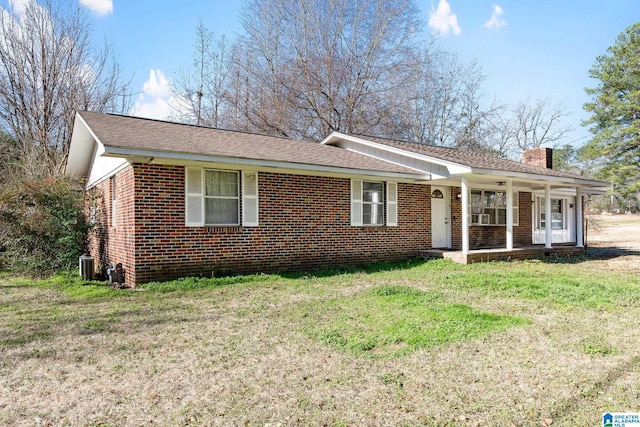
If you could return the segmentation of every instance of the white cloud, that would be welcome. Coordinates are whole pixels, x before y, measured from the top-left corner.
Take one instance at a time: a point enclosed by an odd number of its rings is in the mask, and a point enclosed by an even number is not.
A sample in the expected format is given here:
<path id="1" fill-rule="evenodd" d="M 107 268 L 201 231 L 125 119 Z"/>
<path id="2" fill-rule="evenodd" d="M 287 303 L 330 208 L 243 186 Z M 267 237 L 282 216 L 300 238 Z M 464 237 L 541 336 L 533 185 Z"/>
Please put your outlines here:
<path id="1" fill-rule="evenodd" d="M 172 112 L 171 104 L 172 100 L 172 95 L 169 82 L 162 71 L 151 69 L 148 80 L 143 84 L 143 91 L 138 97 L 131 111 L 131 115 L 155 119 L 159 119 L 163 120 L 168 119 Z"/>
<path id="2" fill-rule="evenodd" d="M 94 12 L 99 15 L 107 15 L 113 11 L 113 4 L 112 0 L 80 0 L 80 4 L 88 8 Z M 21 0 L 19 1 L 25 1 Z"/>
<path id="3" fill-rule="evenodd" d="M 487 29 L 498 29 L 506 25 L 506 20 L 501 17 L 503 14 L 503 9 L 499 5 L 495 4 L 493 6 L 493 10 L 492 14 L 490 18 L 484 25 Z"/>
<path id="4" fill-rule="evenodd" d="M 9 4 L 14 13 L 18 16 L 22 16 L 25 12 L 29 3 L 32 1 L 30 0 L 9 0 Z"/>
<path id="5" fill-rule="evenodd" d="M 449 3 L 445 0 L 440 0 L 436 10 L 431 9 L 428 23 L 430 28 L 432 28 L 435 32 L 446 35 L 451 31 L 456 35 L 460 35 L 461 29 L 458 23 L 456 14 L 452 13 Z"/>
<path id="6" fill-rule="evenodd" d="M 99 15 L 107 15 L 113 11 L 113 0 L 79 0 L 79 3 Z M 7 0 L 14 14 L 18 16 L 22 16 L 25 12 L 29 3 L 30 3 L 34 0 Z"/>

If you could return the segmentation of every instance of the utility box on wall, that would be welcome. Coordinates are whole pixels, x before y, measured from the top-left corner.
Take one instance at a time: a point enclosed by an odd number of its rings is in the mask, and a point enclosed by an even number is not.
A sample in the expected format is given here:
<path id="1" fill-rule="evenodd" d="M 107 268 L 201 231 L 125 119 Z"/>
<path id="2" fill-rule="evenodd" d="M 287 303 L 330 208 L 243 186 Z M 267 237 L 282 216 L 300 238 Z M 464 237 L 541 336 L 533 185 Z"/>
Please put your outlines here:
<path id="1" fill-rule="evenodd" d="M 107 274 L 110 284 L 116 284 L 120 285 L 124 284 L 125 280 L 125 274 L 124 269 L 121 263 L 116 263 L 118 264 L 107 267 Z"/>

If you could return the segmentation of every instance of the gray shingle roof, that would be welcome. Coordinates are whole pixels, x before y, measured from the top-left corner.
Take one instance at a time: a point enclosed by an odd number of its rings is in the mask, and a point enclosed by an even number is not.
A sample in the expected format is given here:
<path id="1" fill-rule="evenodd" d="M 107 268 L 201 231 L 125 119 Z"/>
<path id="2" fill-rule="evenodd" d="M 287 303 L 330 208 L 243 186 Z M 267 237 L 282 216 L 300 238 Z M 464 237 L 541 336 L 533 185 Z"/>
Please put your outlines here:
<path id="1" fill-rule="evenodd" d="M 302 165 L 316 165 L 337 168 L 416 175 L 422 177 L 424 173 L 402 166 L 332 146 L 243 132 L 233 131 L 133 117 L 82 111 L 78 113 L 96 136 L 107 147 L 116 147 L 132 149 L 203 155 L 290 163 Z"/>
<path id="2" fill-rule="evenodd" d="M 557 177 L 586 179 L 587 177 L 565 172 L 504 159 L 485 153 L 467 151 L 451 148 L 381 138 L 359 135 L 353 135 L 358 138 L 423 155 L 473 168 L 533 174 Z"/>

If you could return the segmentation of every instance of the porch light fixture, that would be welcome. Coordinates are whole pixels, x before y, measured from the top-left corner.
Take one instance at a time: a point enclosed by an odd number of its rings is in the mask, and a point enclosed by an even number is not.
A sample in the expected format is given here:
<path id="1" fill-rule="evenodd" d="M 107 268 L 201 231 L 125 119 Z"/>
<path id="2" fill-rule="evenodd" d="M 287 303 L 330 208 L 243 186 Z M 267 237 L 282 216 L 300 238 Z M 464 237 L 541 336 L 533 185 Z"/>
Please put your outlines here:
<path id="1" fill-rule="evenodd" d="M 500 181 L 496 183 L 498 186 L 504 186 L 506 182 L 502 181 Z"/>
<path id="2" fill-rule="evenodd" d="M 461 192 L 457 192 L 455 196 L 456 200 L 461 200 L 462 196 Z"/>

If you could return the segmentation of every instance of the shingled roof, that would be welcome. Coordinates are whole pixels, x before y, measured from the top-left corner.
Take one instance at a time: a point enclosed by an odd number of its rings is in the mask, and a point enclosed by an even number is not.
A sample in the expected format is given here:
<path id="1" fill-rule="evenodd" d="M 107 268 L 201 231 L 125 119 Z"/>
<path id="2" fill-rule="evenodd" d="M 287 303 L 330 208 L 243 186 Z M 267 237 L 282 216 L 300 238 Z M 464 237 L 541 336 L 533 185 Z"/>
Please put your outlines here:
<path id="1" fill-rule="evenodd" d="M 490 170 L 514 172 L 566 178 L 574 178 L 583 179 L 587 177 L 570 173 L 500 158 L 487 153 L 467 151 L 457 149 L 389 139 L 360 135 L 353 135 L 359 138 L 365 140 L 374 142 L 395 148 L 466 166 L 473 168 Z"/>
<path id="2" fill-rule="evenodd" d="M 409 175 L 413 175 L 417 178 L 424 178 L 424 173 L 411 168 L 395 164 L 361 154 L 345 150 L 337 147 L 245 132 L 241 132 L 134 117 L 83 111 L 77 113 L 91 130 L 94 135 L 106 148 L 113 147 L 154 152 L 179 153 L 242 159 L 248 159 L 304 165 L 315 165 L 364 171 L 371 171 Z"/>

